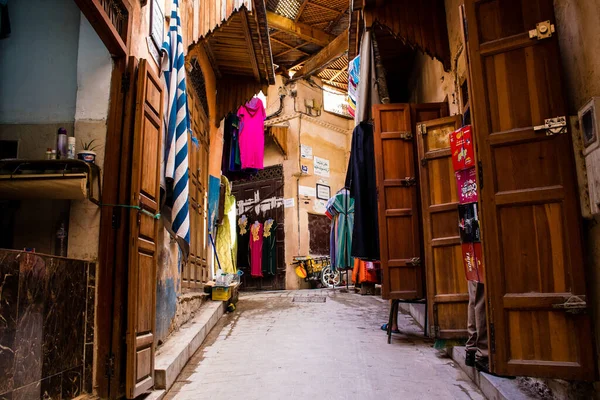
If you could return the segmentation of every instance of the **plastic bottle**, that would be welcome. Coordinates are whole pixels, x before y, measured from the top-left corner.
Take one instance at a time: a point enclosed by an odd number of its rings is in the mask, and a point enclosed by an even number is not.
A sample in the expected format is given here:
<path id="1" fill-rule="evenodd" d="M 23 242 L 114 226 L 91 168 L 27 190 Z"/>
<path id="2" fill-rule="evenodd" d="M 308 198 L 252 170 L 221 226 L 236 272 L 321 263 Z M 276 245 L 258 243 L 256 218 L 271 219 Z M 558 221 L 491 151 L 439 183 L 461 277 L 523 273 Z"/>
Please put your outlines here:
<path id="1" fill-rule="evenodd" d="M 75 159 L 75 151 L 76 141 L 75 137 L 68 137 L 68 141 L 67 158 L 70 159 Z"/>
<path id="2" fill-rule="evenodd" d="M 55 150 L 51 150 L 51 155 L 50 159 L 54 160 L 57 159 L 57 151 Z"/>
<path id="3" fill-rule="evenodd" d="M 52 158 L 52 150 L 51 148 L 47 148 L 46 155 L 46 160 L 51 160 Z"/>
<path id="4" fill-rule="evenodd" d="M 58 131 L 57 136 L 57 159 L 66 159 L 67 157 L 67 133 L 66 129 L 61 127 Z"/>

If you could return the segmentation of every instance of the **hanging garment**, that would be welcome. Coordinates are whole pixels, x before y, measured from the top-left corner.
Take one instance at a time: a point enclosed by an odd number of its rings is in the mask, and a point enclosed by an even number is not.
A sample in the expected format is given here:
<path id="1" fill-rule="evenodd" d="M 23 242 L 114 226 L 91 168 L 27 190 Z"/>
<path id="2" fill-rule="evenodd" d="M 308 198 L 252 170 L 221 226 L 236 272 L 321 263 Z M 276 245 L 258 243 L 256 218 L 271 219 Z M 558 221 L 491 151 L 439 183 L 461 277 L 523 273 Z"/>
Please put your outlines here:
<path id="1" fill-rule="evenodd" d="M 272 276 L 276 274 L 277 262 L 276 240 L 277 232 L 277 223 L 273 219 L 269 219 L 264 223 L 263 232 L 263 238 L 262 271 L 264 275 L 270 275 Z"/>
<path id="2" fill-rule="evenodd" d="M 351 152 L 346 179 L 346 186 L 350 191 L 350 195 L 355 201 L 354 209 L 355 213 L 352 240 L 352 249 L 351 256 L 369 260 L 380 260 L 379 249 L 378 210 L 373 133 L 373 127 L 370 123 L 362 122 L 354 129 L 352 139 Z"/>
<path id="3" fill-rule="evenodd" d="M 354 262 L 353 276 L 353 280 L 355 284 L 368 283 L 379 283 L 378 274 L 378 269 L 374 262 L 355 259 Z"/>
<path id="4" fill-rule="evenodd" d="M 262 101 L 258 98 L 254 98 L 239 108 L 237 116 L 240 118 L 240 126 L 239 141 L 241 164 L 242 169 L 250 168 L 257 169 L 263 169 L 264 153 L 264 123 L 266 116 Z"/>
<path id="5" fill-rule="evenodd" d="M 250 257 L 251 261 L 250 268 L 250 272 L 252 277 L 262 277 L 262 257 L 263 235 L 263 224 L 256 220 L 250 227 Z"/>
<path id="6" fill-rule="evenodd" d="M 237 223 L 237 260 L 236 267 L 239 269 L 246 269 L 250 268 L 249 246 L 250 238 L 249 224 L 248 219 L 245 214 L 238 218 Z"/>
<path id="7" fill-rule="evenodd" d="M 332 226 L 332 232 L 334 236 L 334 251 L 331 251 L 332 267 L 335 270 L 343 270 L 352 268 L 354 264 L 351 254 L 352 244 L 352 235 L 354 223 L 354 201 L 350 196 L 348 190 L 343 189 L 333 196 L 328 208 L 328 214 L 333 215 Z"/>
<path id="8" fill-rule="evenodd" d="M 231 225 L 235 223 L 235 197 L 231 194 L 231 190 L 228 179 L 223 175 L 220 180 L 225 188 L 225 192 L 223 197 L 224 211 L 222 223 L 217 232 L 216 246 L 221 268 L 224 273 L 235 273 L 236 271 L 234 259 L 238 257 L 234 253 L 236 237 L 235 232 L 235 226 Z"/>

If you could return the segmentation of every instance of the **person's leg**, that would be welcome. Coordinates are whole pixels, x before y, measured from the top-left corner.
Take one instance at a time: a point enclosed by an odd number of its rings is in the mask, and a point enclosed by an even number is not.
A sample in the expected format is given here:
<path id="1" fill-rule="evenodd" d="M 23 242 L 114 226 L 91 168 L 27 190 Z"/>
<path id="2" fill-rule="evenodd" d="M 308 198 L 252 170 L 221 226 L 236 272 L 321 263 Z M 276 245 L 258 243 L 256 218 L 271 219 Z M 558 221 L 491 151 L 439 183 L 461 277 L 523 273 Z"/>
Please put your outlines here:
<path id="1" fill-rule="evenodd" d="M 475 358 L 477 350 L 478 332 L 476 322 L 476 314 L 475 310 L 477 286 L 477 282 L 472 281 L 468 281 L 468 292 L 469 296 L 468 309 L 468 317 L 467 326 L 468 340 L 466 344 L 466 366 L 475 367 Z"/>
<path id="2" fill-rule="evenodd" d="M 397 302 L 396 301 L 394 306 L 395 308 L 396 309 L 392 310 L 392 331 L 394 332 L 398 331 L 398 321 L 399 303 Z"/>
<path id="3" fill-rule="evenodd" d="M 486 319 L 485 296 L 485 289 L 483 283 L 477 283 L 476 297 L 475 302 L 475 320 L 477 332 L 477 347 L 476 362 L 478 369 L 487 371 L 489 367 L 489 362 L 488 358 L 489 354 L 488 345 L 488 340 Z"/>

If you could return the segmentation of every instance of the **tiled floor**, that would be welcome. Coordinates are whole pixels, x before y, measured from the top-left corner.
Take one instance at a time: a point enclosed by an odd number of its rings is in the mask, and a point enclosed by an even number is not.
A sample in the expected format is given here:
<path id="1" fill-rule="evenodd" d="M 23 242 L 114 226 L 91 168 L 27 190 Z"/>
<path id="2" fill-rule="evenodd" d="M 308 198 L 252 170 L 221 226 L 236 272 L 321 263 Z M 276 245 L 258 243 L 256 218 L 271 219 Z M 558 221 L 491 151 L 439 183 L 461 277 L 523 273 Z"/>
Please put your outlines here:
<path id="1" fill-rule="evenodd" d="M 259 293 L 241 296 L 236 312 L 223 317 L 179 377 L 165 399 L 234 399 L 238 400 L 265 399 L 420 399 L 484 399 L 481 394 L 464 373 L 454 366 L 450 359 L 440 357 L 431 342 L 417 337 L 418 330 L 409 316 L 400 315 L 401 330 L 416 333 L 408 336 L 397 335 L 389 346 L 380 327 L 387 318 L 388 304 L 375 297 L 321 290 Z M 294 302 L 293 297 L 326 296 L 326 302 Z"/>

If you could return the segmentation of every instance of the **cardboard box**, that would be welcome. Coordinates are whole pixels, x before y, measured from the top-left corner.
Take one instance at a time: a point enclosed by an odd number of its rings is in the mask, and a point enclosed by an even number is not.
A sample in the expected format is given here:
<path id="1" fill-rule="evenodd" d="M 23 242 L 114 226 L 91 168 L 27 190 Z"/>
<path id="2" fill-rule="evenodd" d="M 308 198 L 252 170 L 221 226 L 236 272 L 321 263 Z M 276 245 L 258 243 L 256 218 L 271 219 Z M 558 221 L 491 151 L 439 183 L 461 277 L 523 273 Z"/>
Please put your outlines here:
<path id="1" fill-rule="evenodd" d="M 460 204 L 476 203 L 478 200 L 478 191 L 476 169 L 473 167 L 468 169 L 460 171 L 455 172 L 459 201 Z"/>
<path id="2" fill-rule="evenodd" d="M 461 239 L 461 243 L 472 243 L 481 241 L 480 229 L 477 208 L 477 203 L 472 203 L 468 204 L 462 204 L 458 206 L 459 216 L 459 230 Z"/>
<path id="3" fill-rule="evenodd" d="M 467 125 L 451 133 L 450 134 L 450 148 L 454 171 L 459 171 L 470 168 L 475 166 L 474 150 L 471 126 Z"/>
<path id="4" fill-rule="evenodd" d="M 484 275 L 483 274 L 483 264 L 481 243 L 463 243 L 462 248 L 463 262 L 465 270 L 465 276 L 468 281 L 483 282 Z"/>

